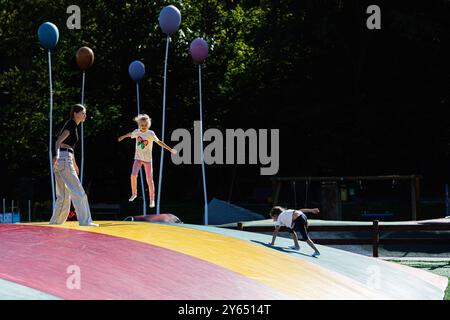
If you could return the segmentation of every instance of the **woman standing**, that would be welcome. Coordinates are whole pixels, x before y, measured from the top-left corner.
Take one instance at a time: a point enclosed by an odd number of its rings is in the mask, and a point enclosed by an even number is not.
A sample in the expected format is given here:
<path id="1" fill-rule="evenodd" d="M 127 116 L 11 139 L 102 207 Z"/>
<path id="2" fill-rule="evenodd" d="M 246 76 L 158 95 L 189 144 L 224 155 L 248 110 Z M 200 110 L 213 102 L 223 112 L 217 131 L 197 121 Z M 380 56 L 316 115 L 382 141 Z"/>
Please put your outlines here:
<path id="1" fill-rule="evenodd" d="M 85 121 L 86 117 L 86 108 L 80 104 L 76 104 L 71 107 L 70 114 L 70 118 L 65 124 L 60 133 L 56 142 L 56 155 L 53 162 L 56 186 L 56 196 L 57 198 L 50 224 L 63 224 L 67 219 L 70 209 L 70 202 L 72 201 L 75 208 L 80 226 L 98 226 L 98 224 L 93 223 L 88 202 L 87 196 L 78 177 L 79 171 L 78 167 L 75 161 L 74 152 L 75 147 L 78 140 L 78 133 L 77 128 L 80 123 Z"/>

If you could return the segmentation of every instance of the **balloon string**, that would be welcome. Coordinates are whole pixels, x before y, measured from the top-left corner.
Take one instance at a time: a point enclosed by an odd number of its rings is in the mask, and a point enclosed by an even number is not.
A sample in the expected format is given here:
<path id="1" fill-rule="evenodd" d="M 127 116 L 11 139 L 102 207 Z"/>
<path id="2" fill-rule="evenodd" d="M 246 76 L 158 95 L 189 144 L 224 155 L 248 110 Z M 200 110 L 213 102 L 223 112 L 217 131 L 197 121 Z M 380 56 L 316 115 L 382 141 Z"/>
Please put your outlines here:
<path id="1" fill-rule="evenodd" d="M 165 141 L 165 120 L 166 98 L 166 91 L 167 69 L 168 53 L 170 38 L 168 34 L 166 41 L 165 63 L 164 64 L 164 74 L 163 95 L 163 99 L 162 122 L 162 141 Z M 165 149 L 161 148 L 160 167 L 159 178 L 157 198 L 157 214 L 160 214 L 160 204 L 161 188 L 162 182 L 163 166 L 164 154 L 164 150 Z"/>

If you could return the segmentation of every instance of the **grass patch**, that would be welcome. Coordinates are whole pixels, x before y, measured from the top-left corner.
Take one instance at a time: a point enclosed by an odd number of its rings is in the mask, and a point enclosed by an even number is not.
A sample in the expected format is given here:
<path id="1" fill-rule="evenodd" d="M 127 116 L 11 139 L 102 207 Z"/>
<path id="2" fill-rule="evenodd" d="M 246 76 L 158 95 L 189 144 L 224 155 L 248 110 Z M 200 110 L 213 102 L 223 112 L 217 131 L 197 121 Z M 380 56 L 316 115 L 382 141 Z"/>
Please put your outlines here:
<path id="1" fill-rule="evenodd" d="M 431 261 L 409 260 L 389 260 L 389 261 L 416 268 L 423 269 L 438 275 L 444 276 L 448 278 L 450 283 L 450 265 L 450 261 Z M 450 284 L 449 284 L 446 289 L 445 294 L 444 300 L 450 300 Z"/>

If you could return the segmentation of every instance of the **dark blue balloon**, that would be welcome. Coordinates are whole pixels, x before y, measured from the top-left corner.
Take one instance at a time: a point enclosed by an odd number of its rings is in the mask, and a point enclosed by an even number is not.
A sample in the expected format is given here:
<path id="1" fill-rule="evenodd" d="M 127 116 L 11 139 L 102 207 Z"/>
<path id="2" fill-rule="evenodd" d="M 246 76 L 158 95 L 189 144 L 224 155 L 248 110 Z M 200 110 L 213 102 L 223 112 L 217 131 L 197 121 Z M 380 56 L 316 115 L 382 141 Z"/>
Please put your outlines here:
<path id="1" fill-rule="evenodd" d="M 168 35 L 175 33 L 178 29 L 181 23 L 181 14 L 179 10 L 175 6 L 171 5 L 170 5 L 163 8 L 160 13 L 159 19 L 159 23 L 162 30 L 162 31 Z"/>
<path id="2" fill-rule="evenodd" d="M 145 66 L 141 61 L 137 60 L 136 60 L 131 63 L 130 64 L 128 69 L 130 77 L 135 81 L 137 82 L 141 80 L 144 77 L 145 73 Z"/>
<path id="3" fill-rule="evenodd" d="M 59 30 L 53 23 L 47 22 L 42 24 L 41 25 L 38 30 L 38 36 L 41 46 L 47 49 L 53 49 L 57 45 L 59 37 Z"/>

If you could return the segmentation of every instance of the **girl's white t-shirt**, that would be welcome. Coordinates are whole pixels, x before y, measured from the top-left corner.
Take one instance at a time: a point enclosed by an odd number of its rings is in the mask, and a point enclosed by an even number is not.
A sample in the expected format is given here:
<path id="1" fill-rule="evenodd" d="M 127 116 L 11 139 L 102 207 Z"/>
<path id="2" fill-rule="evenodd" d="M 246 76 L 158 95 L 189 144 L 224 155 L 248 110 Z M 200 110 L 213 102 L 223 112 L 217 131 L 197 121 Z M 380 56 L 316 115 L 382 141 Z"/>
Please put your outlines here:
<path id="1" fill-rule="evenodd" d="M 303 212 L 299 210 L 286 210 L 281 213 L 280 213 L 276 222 L 275 221 L 275 226 L 284 226 L 290 228 L 292 228 L 292 219 L 294 211 L 296 211 L 301 214 L 303 214 Z"/>
<path id="2" fill-rule="evenodd" d="M 153 130 L 148 130 L 145 132 L 141 132 L 138 128 L 131 133 L 131 138 L 136 139 L 136 149 L 134 159 L 144 161 L 149 163 L 152 159 L 152 146 L 154 141 L 157 142 L 159 140 Z"/>

